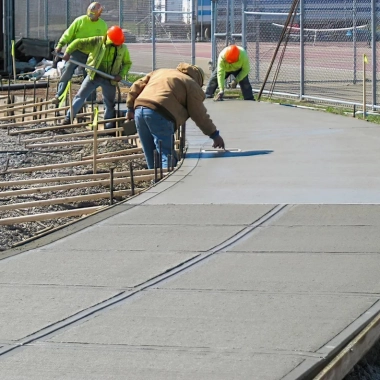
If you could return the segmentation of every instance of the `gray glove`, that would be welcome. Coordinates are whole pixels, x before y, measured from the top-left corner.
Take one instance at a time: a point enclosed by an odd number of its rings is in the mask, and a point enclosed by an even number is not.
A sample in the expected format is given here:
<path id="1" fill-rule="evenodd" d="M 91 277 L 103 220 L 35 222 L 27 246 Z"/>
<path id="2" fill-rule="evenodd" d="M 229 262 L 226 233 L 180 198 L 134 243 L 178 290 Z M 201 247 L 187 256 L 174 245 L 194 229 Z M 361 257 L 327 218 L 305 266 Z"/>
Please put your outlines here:
<path id="1" fill-rule="evenodd" d="M 214 100 L 218 101 L 222 101 L 224 96 L 224 91 L 220 91 L 216 97 L 216 99 Z"/>

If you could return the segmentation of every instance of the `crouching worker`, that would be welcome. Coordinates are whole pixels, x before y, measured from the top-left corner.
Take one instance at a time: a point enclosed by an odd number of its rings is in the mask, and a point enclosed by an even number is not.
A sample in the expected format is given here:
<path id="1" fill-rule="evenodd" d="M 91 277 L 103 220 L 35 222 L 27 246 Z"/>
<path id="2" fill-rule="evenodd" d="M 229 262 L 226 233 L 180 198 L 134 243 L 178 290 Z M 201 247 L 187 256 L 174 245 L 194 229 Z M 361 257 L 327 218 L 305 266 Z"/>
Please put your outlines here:
<path id="1" fill-rule="evenodd" d="M 217 67 L 212 73 L 205 92 L 207 98 L 212 98 L 218 86 L 219 90 L 216 100 L 223 100 L 224 95 L 225 81 L 232 74 L 235 78 L 232 83 L 232 87 L 236 87 L 237 83 L 239 83 L 244 100 L 254 100 L 252 89 L 248 76 L 250 69 L 250 65 L 249 58 L 245 49 L 236 45 L 230 45 L 222 50 L 218 57 Z"/>
<path id="2" fill-rule="evenodd" d="M 224 148 L 224 142 L 216 127 L 210 118 L 203 103 L 205 96 L 202 88 L 204 77 L 203 71 L 200 67 L 181 62 L 176 69 L 158 69 L 133 83 L 127 97 L 127 119 L 134 119 L 149 169 L 154 168 L 154 149 L 162 154 L 162 167 L 168 168 L 168 156 L 174 151 L 173 142 L 173 135 L 180 125 L 184 124 L 189 117 L 193 120 L 203 133 L 213 139 L 213 148 Z M 177 157 L 173 157 L 173 167 L 177 162 Z M 160 152 L 160 141 L 162 151 Z"/>
<path id="3" fill-rule="evenodd" d="M 71 116 L 74 118 L 85 102 L 87 97 L 98 87 L 102 88 L 103 101 L 105 109 L 104 120 L 115 118 L 115 99 L 117 82 L 123 79 L 127 74 L 132 64 L 127 46 L 124 43 L 124 35 L 121 28 L 117 26 L 111 26 L 107 32 L 107 36 L 78 39 L 71 43 L 66 49 L 63 60 L 69 60 L 71 51 L 80 50 L 89 55 L 87 61 L 87 65 L 113 76 L 113 80 L 108 79 L 89 69 L 86 70 L 88 74 L 82 84 L 72 103 L 73 115 L 68 111 L 64 120 L 63 125 L 71 124 Z M 105 123 L 105 129 L 115 128 L 115 122 Z"/>

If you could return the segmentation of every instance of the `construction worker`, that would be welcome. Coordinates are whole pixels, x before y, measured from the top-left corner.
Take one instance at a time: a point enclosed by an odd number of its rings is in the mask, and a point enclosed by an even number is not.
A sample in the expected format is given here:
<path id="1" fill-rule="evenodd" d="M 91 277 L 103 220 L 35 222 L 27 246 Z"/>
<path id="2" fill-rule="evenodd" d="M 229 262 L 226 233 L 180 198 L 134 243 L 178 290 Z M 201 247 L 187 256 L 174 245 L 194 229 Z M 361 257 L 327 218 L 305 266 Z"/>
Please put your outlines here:
<path id="1" fill-rule="evenodd" d="M 162 154 L 162 167 L 172 166 L 168 159 L 168 155 L 174 153 L 173 166 L 177 164 L 177 158 L 174 152 L 173 141 L 173 135 L 180 125 L 184 124 L 189 117 L 193 120 L 203 133 L 213 139 L 213 148 L 224 148 L 224 142 L 216 127 L 210 118 L 203 103 L 205 96 L 202 90 L 204 75 L 203 71 L 200 67 L 186 63 L 180 63 L 176 69 L 158 69 L 133 83 L 127 96 L 127 113 L 126 118 L 129 120 L 134 119 L 146 159 L 148 168 L 154 168 L 154 150 Z"/>
<path id="2" fill-rule="evenodd" d="M 225 80 L 232 74 L 235 78 L 231 84 L 232 89 L 236 87 L 238 82 L 245 101 L 246 100 L 255 100 L 253 96 L 252 88 L 248 78 L 248 75 L 250 71 L 250 64 L 247 52 L 242 47 L 235 45 L 230 45 L 223 49 L 219 55 L 216 69 L 212 73 L 205 92 L 206 94 L 206 98 L 212 98 L 218 86 L 219 92 L 215 100 L 223 100 L 225 85 Z"/>
<path id="3" fill-rule="evenodd" d="M 109 28 L 105 37 L 96 37 L 76 39 L 67 48 L 63 60 L 68 61 L 72 52 L 78 50 L 88 55 L 87 65 L 107 74 L 112 75 L 114 79 L 108 79 L 89 69 L 86 69 L 87 75 L 72 102 L 73 116 L 69 110 L 63 123 L 65 125 L 70 124 L 71 116 L 74 118 L 85 102 L 87 97 L 98 87 L 102 88 L 103 101 L 105 108 L 104 119 L 111 119 L 115 117 L 115 103 L 116 87 L 117 83 L 127 75 L 132 64 L 127 46 L 124 43 L 124 34 L 121 28 L 117 26 L 113 26 Z M 105 129 L 114 128 L 115 122 L 105 123 Z"/>
<path id="4" fill-rule="evenodd" d="M 98 36 L 105 36 L 107 32 L 107 25 L 105 21 L 100 18 L 103 8 L 101 4 L 97 2 L 92 2 L 87 9 L 87 14 L 76 18 L 69 27 L 63 34 L 59 40 L 55 49 L 56 53 L 59 54 L 64 46 L 68 45 L 77 39 Z M 66 62 L 66 63 L 63 69 L 63 73 L 58 84 L 57 92 L 52 101 L 53 104 L 59 104 L 61 96 L 65 90 L 68 83 L 71 79 L 77 66 L 77 65 L 71 62 Z M 82 63 L 86 63 L 88 55 L 78 50 L 71 51 L 71 57 L 75 60 Z"/>

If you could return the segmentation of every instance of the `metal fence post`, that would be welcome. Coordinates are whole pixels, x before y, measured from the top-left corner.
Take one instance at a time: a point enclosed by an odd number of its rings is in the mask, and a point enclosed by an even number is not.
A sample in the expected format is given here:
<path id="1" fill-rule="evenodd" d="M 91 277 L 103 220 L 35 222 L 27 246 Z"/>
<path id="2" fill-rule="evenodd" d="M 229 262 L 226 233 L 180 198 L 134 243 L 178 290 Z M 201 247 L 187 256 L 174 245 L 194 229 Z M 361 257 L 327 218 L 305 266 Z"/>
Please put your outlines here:
<path id="1" fill-rule="evenodd" d="M 247 7 L 247 0 L 242 0 L 242 31 L 241 29 L 242 35 L 242 46 L 247 52 L 247 39 L 246 35 L 247 23 L 247 13 L 246 15 Z"/>
<path id="2" fill-rule="evenodd" d="M 301 101 L 305 91 L 305 52 L 304 19 L 304 10 L 305 12 L 304 4 L 304 0 L 300 0 L 299 6 L 300 8 L 300 97 L 299 97 Z"/>
<path id="3" fill-rule="evenodd" d="M 371 3 L 371 26 L 372 36 L 371 41 L 372 47 L 372 104 L 376 106 L 377 100 L 377 30 L 376 32 L 377 25 L 376 2 L 376 0 L 372 0 Z"/>
<path id="4" fill-rule="evenodd" d="M 45 23 L 44 34 L 44 38 L 47 39 L 48 39 L 49 21 L 49 15 L 48 4 L 48 0 L 45 0 L 44 3 L 44 14 L 45 18 L 44 23 Z"/>
<path id="5" fill-rule="evenodd" d="M 195 49 L 196 31 L 196 19 L 197 21 L 196 13 L 195 0 L 191 0 L 191 64 L 194 65 L 195 65 L 196 61 L 195 60 Z M 202 9 L 202 13 L 203 15 L 203 11 Z"/>
<path id="6" fill-rule="evenodd" d="M 26 6 L 25 23 L 25 33 L 26 37 L 29 37 L 29 23 L 30 11 L 30 7 L 29 0 L 26 0 Z"/>
<path id="7" fill-rule="evenodd" d="M 217 50 L 216 43 L 216 36 L 215 38 L 216 28 L 217 8 L 217 0 L 212 0 L 211 5 L 211 48 L 212 50 L 211 55 L 212 69 L 213 71 L 216 67 L 217 53 L 216 48 Z"/>
<path id="8" fill-rule="evenodd" d="M 155 3 L 156 2 L 152 1 L 152 37 L 151 35 L 152 41 L 152 70 L 153 72 L 156 68 L 156 26 L 155 7 Z"/>

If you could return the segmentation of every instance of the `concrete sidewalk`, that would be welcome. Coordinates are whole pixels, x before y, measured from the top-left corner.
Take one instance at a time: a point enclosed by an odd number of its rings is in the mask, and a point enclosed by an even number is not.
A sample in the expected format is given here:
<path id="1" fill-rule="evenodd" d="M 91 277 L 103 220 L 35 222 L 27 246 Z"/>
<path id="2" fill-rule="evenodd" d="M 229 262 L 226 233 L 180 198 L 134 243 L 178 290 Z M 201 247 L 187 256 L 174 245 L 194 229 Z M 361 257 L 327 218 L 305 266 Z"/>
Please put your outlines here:
<path id="1" fill-rule="evenodd" d="M 380 208 L 379 127 L 359 120 L 308 110 L 256 102 L 207 100 L 206 105 L 230 151 L 218 152 L 211 151 L 211 141 L 190 122 L 187 127 L 188 151 L 182 166 L 164 181 L 129 201 L 86 219 L 18 250 L 0 253 L 1 304 L 0 321 L 0 379 L 134 379 L 218 379 L 294 379 L 306 377 L 330 354 L 346 342 L 379 311 L 380 280 L 378 275 L 380 238 Z"/>

